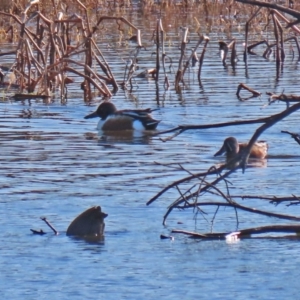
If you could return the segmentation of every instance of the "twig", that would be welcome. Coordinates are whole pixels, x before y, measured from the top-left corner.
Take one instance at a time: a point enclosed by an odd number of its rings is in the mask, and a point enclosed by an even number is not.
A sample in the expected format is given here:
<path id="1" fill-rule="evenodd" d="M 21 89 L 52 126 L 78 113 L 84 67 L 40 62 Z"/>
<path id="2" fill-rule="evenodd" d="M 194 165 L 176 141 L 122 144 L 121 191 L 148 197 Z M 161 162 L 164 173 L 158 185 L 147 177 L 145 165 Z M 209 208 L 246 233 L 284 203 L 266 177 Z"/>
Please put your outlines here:
<path id="1" fill-rule="evenodd" d="M 198 77 L 198 81 L 201 82 L 201 72 L 203 64 L 205 52 L 206 52 L 207 46 L 210 40 L 209 38 L 205 36 L 205 43 L 203 47 L 203 48 L 199 61 Z"/>
<path id="2" fill-rule="evenodd" d="M 42 235 L 46 234 L 47 233 L 42 230 L 43 229 L 38 230 L 30 229 L 31 230 L 33 234 Z"/>
<path id="3" fill-rule="evenodd" d="M 237 97 L 241 99 L 240 95 L 240 91 L 243 89 L 244 89 L 250 92 L 251 94 L 252 92 L 252 97 L 257 97 L 261 95 L 261 93 L 253 89 L 242 83 L 241 82 L 238 86 L 237 91 L 236 93 Z M 249 99 L 248 97 L 247 99 Z"/>
<path id="4" fill-rule="evenodd" d="M 245 211 L 256 214 L 263 215 L 269 217 L 275 217 L 275 218 L 287 220 L 292 221 L 299 221 L 300 223 L 300 217 L 294 216 L 275 213 L 270 212 L 261 210 L 255 208 L 251 208 L 246 206 L 241 205 L 235 202 L 227 203 L 229 202 L 201 202 L 197 203 L 190 203 L 188 206 L 185 202 L 185 206 L 177 205 L 172 208 L 177 208 L 181 209 L 186 208 L 193 208 L 196 206 L 202 206 L 200 207 L 207 206 L 213 206 L 230 207 Z"/>
<path id="5" fill-rule="evenodd" d="M 59 233 L 52 225 L 45 217 L 41 217 L 41 221 L 42 219 L 53 231 L 55 235 L 58 235 Z"/>
<path id="6" fill-rule="evenodd" d="M 282 131 L 280 132 L 290 134 L 293 139 L 300 145 L 300 138 L 299 134 L 294 133 L 287 131 Z"/>

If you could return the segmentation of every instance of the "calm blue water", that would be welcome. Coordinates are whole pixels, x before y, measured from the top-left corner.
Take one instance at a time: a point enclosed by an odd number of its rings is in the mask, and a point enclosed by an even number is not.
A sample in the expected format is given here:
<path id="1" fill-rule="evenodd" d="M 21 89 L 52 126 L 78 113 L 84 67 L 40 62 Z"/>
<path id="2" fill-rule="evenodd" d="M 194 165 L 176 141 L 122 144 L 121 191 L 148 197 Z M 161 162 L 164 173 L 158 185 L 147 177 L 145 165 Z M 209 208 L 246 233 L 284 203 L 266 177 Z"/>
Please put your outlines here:
<path id="1" fill-rule="evenodd" d="M 299 241 L 286 239 L 250 239 L 231 244 L 221 241 L 195 241 L 181 235 L 172 234 L 176 240 L 160 240 L 160 234 L 170 235 L 171 229 L 182 229 L 201 232 L 237 230 L 235 212 L 231 209 L 220 208 L 212 227 L 211 221 L 216 207 L 205 207 L 205 219 L 199 213 L 196 220 L 193 211 L 173 211 L 167 221 L 167 227 L 162 226 L 162 220 L 167 208 L 179 195 L 175 189 L 170 190 L 150 206 L 145 203 L 168 184 L 189 174 L 179 168 L 178 163 L 191 172 L 202 172 L 222 162 L 223 158 L 214 158 L 213 154 L 220 148 L 225 137 L 232 135 L 243 141 L 247 141 L 259 125 L 188 131 L 165 143 L 157 137 L 142 136 L 101 138 L 96 131 L 97 120 L 83 120 L 84 116 L 96 108 L 101 99 L 96 98 L 89 106 L 83 102 L 81 92 L 74 84 L 70 89 L 68 102 L 62 106 L 57 98 L 49 104 L 42 101 L 20 102 L 4 100 L 0 103 L 1 143 L 0 203 L 2 207 L 1 212 L 0 285 L 3 297 L 7 299 L 213 299 L 299 299 L 297 269 L 300 262 Z M 118 108 L 161 108 L 152 115 L 162 120 L 158 130 L 166 130 L 181 124 L 207 124 L 264 117 L 281 111 L 286 107 L 280 102 L 267 107 L 266 91 L 300 94 L 298 63 L 288 55 L 280 78 L 276 78 L 275 63 L 256 56 L 249 57 L 247 74 L 243 61 L 238 62 L 235 73 L 229 65 L 226 70 L 220 61 L 217 42 L 223 33 L 212 32 L 203 68 L 201 85 L 197 82 L 196 70 L 191 70 L 187 77 L 187 89 L 179 96 L 172 88 L 166 92 L 161 85 L 158 93 L 152 79 L 137 79 L 132 93 L 120 90 L 112 99 Z M 230 176 L 232 195 L 288 196 L 299 195 L 299 169 L 300 147 L 287 135 L 280 133 L 281 129 L 298 133 L 298 111 L 264 133 L 261 138 L 269 142 L 269 156 L 263 167 L 247 169 L 245 173 L 238 171 Z M 64 236 L 68 225 L 79 213 L 93 205 L 100 205 L 107 214 L 105 242 L 94 244 Z M 274 224 L 285 224 L 289 222 L 239 212 L 240 228 Z M 240 204 L 284 214 L 299 215 L 299 207 L 280 205 L 276 207 L 264 201 L 244 200 Z M 115 58 L 128 56 L 133 46 L 117 47 L 105 52 L 120 81 L 123 77 L 123 64 Z M 242 102 L 234 95 L 240 81 L 263 93 L 261 97 Z M 154 59 L 151 55 L 155 48 L 148 39 L 149 49 L 141 53 L 140 68 L 153 67 Z M 41 220 L 44 215 L 61 233 L 55 237 Z M 179 52 L 174 37 L 168 50 L 177 60 Z M 44 236 L 32 235 L 29 228 L 42 229 L 49 233 Z M 174 23 L 168 29 L 176 38 L 178 24 Z M 221 201 L 207 194 L 203 201 Z M 238 48 L 241 54 L 243 34 L 239 35 Z M 145 26 L 146 37 L 152 35 Z M 174 78 L 174 71 L 169 78 Z"/>

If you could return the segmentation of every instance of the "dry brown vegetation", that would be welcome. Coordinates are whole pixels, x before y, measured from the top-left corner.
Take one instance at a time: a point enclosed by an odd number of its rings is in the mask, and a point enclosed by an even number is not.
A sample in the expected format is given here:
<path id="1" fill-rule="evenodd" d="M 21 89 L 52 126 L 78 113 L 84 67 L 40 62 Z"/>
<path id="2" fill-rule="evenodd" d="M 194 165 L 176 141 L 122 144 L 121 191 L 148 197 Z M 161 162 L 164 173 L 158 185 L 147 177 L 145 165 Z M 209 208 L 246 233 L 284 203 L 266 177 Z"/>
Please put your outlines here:
<path id="1" fill-rule="evenodd" d="M 68 99 L 67 85 L 73 83 L 73 76 L 79 76 L 82 80 L 80 87 L 83 91 L 85 101 L 90 101 L 94 96 L 111 97 L 120 87 L 124 89 L 132 89 L 132 77 L 137 76 L 151 76 L 166 89 L 173 88 L 179 93 L 185 85 L 184 75 L 188 67 L 196 64 L 199 60 L 198 75 L 199 82 L 201 77 L 201 70 L 207 45 L 209 38 L 202 35 L 203 30 L 208 32 L 219 29 L 230 32 L 231 27 L 236 25 L 237 20 L 250 16 L 249 20 L 246 24 L 246 50 L 244 56 L 246 62 L 248 52 L 253 53 L 254 48 L 262 43 L 266 44 L 265 58 L 271 53 L 271 49 L 276 47 L 278 70 L 280 61 L 284 60 L 283 43 L 288 40 L 294 40 L 300 57 L 300 49 L 295 36 L 290 36 L 284 40 L 284 35 L 297 30 L 292 23 L 285 34 L 278 19 L 282 17 L 279 12 L 274 10 L 258 10 L 253 6 L 246 6 L 232 0 L 220 2 L 212 1 L 195 2 L 185 1 L 164 1 L 157 3 L 150 1 L 135 2 L 125 1 L 46 1 L 34 0 L 30 2 L 20 0 L 11 2 L 7 1 L 2 2 L 1 41 L 12 43 L 12 50 L 0 53 L 1 57 L 11 57 L 14 62 L 6 72 L 0 72 L 0 78 L 2 85 L 18 88 L 17 98 L 32 97 L 55 97 L 58 90 L 61 101 Z M 136 67 L 139 54 L 144 49 L 141 31 L 134 24 L 124 17 L 127 10 L 138 9 L 147 18 L 147 14 L 164 14 L 164 18 L 158 18 L 155 32 L 150 33 L 156 46 L 156 58 L 153 62 L 153 68 L 145 71 L 140 74 L 136 74 Z M 123 39 L 126 32 L 132 34 L 127 39 L 136 42 L 136 47 L 125 67 L 123 78 L 116 78 L 111 69 L 106 57 L 102 53 L 102 47 L 96 36 L 103 31 L 118 35 Z M 188 56 L 186 46 L 190 42 L 188 26 L 181 29 L 181 54 L 178 62 L 172 62 L 165 51 L 166 35 L 163 25 L 164 19 L 172 18 L 179 13 L 184 18 L 191 17 L 200 38 L 195 42 L 192 53 Z M 270 24 L 274 27 L 275 43 L 271 44 L 264 40 L 248 46 L 248 36 L 262 30 L 261 23 Z M 224 51 L 223 64 L 226 65 L 227 56 L 230 52 L 230 63 L 234 69 L 237 59 L 234 39 L 230 43 L 220 42 L 220 49 Z M 170 79 L 165 65 L 167 61 L 179 66 L 174 77 Z M 197 49 L 203 43 L 201 55 L 197 58 Z M 79 62 L 78 56 L 82 57 Z M 196 17 L 200 13 L 200 18 Z"/>

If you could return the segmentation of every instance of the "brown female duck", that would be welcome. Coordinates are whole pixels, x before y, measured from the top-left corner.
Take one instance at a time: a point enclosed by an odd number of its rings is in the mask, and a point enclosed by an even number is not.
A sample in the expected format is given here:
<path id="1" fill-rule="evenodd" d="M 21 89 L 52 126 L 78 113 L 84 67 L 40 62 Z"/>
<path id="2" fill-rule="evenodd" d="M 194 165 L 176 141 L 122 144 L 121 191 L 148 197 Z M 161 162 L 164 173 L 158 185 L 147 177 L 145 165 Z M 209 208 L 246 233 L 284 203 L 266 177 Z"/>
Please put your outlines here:
<path id="1" fill-rule="evenodd" d="M 222 154 L 226 152 L 226 157 L 227 161 L 229 161 L 234 158 L 235 158 L 238 153 L 244 149 L 247 145 L 247 143 L 238 143 L 235 137 L 229 137 L 224 140 L 224 141 L 223 145 L 220 150 L 216 152 L 214 156 L 217 156 Z M 260 159 L 264 159 L 267 155 L 268 148 L 268 144 L 264 141 L 258 141 L 252 146 L 249 157 L 252 158 Z"/>

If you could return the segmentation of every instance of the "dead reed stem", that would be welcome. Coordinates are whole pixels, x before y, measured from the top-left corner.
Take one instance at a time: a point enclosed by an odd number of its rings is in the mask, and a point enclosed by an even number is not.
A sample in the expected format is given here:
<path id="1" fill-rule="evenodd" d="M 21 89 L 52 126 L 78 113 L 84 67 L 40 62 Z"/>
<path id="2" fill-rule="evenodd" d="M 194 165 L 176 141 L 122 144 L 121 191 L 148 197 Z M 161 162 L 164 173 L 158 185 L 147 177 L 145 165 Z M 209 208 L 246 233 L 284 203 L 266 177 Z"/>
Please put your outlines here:
<path id="1" fill-rule="evenodd" d="M 175 80 L 175 89 L 177 93 L 180 93 L 181 89 L 179 84 L 183 81 L 183 61 L 185 54 L 185 50 L 187 42 L 188 33 L 188 29 L 187 27 L 185 28 L 181 28 L 182 32 L 182 38 L 180 52 L 181 54 L 179 59 L 178 68 Z"/>
<path id="2" fill-rule="evenodd" d="M 244 62 L 247 62 L 247 58 L 248 38 L 249 29 L 249 25 L 252 21 L 258 14 L 261 9 L 262 8 L 258 8 L 257 10 L 250 18 L 246 23 L 245 28 L 245 43 L 244 48 L 245 46 L 244 55 Z"/>
<path id="3" fill-rule="evenodd" d="M 157 83 L 159 79 L 160 67 L 160 34 L 161 30 L 162 32 L 164 31 L 159 29 L 162 27 L 161 20 L 162 19 L 158 19 L 156 25 L 156 73 L 155 80 Z M 164 41 L 162 38 L 162 43 L 164 43 Z M 164 62 L 164 59 L 163 60 Z"/>

